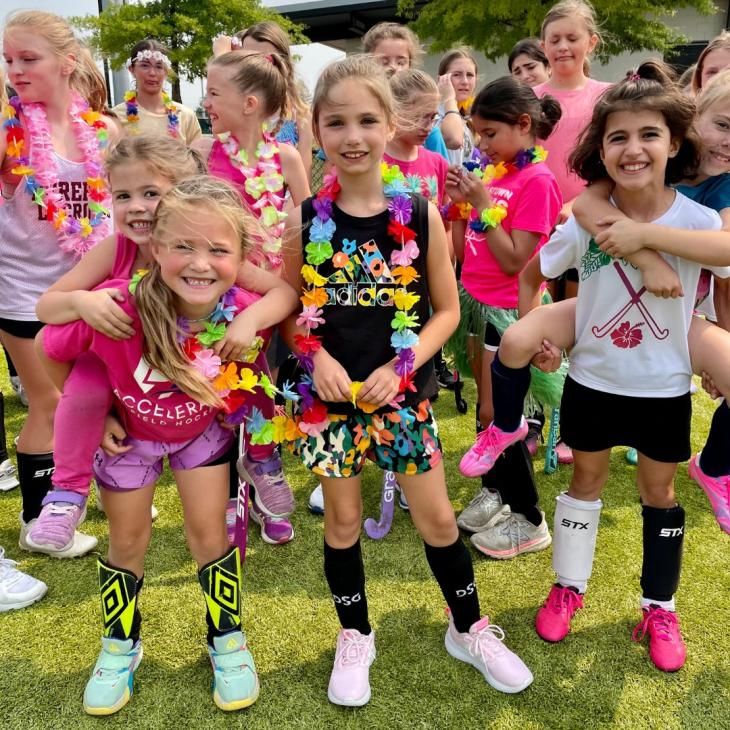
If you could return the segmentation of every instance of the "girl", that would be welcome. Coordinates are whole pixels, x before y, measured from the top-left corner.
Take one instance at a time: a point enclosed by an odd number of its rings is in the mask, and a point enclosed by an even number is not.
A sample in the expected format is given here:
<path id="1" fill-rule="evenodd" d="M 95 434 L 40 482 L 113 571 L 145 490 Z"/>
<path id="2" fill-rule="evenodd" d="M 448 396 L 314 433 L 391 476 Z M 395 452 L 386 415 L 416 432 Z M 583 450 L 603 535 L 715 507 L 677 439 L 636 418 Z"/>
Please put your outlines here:
<path id="1" fill-rule="evenodd" d="M 458 331 L 452 342 L 454 352 L 475 375 L 478 393 L 478 417 L 483 426 L 492 422 L 491 366 L 503 332 L 517 317 L 519 271 L 547 240 L 559 215 L 562 201 L 555 177 L 544 162 L 544 149 L 535 146 L 536 138 L 547 139 L 561 115 L 559 103 L 549 95 L 538 99 L 530 87 L 506 76 L 485 86 L 472 105 L 472 123 L 479 138 L 479 150 L 489 160 L 482 179 L 462 168 L 450 168 L 447 191 L 452 200 L 472 206 L 469 220 L 454 221 L 454 241 L 458 257 L 463 263 L 460 295 L 462 316 Z M 458 518 L 459 527 L 473 533 L 471 541 L 482 553 L 500 559 L 547 548 L 551 540 L 544 514 L 538 509 L 538 499 L 528 452 L 522 443 L 516 444 L 500 462 L 497 472 L 484 479 L 481 491 Z"/>
<path id="2" fill-rule="evenodd" d="M 155 39 L 148 38 L 137 43 L 131 50 L 127 68 L 134 80 L 134 90 L 125 93 L 123 102 L 114 107 L 112 111 L 130 134 L 144 133 L 148 134 L 167 135 L 181 140 L 189 145 L 202 135 L 198 119 L 192 110 L 172 100 L 163 87 L 172 68 L 167 49 Z"/>
<path id="3" fill-rule="evenodd" d="M 519 692 L 530 684 L 533 676 L 521 660 L 501 643 L 502 632 L 481 618 L 471 559 L 460 538 L 446 490 L 437 431 L 428 400 L 436 391 L 431 359 L 458 322 L 458 298 L 439 212 L 420 196 L 408 194 L 404 177 L 394 168 L 380 166 L 385 144 L 394 131 L 393 98 L 385 76 L 368 57 L 351 57 L 328 66 L 318 80 L 313 103 L 314 134 L 337 171 L 337 182 L 330 178 L 316 198 L 307 201 L 287 220 L 288 242 L 286 273 L 294 286 L 302 291 L 303 311 L 288 320 L 287 335 L 307 372 L 300 383 L 301 404 L 295 423 L 302 437 L 296 443 L 303 462 L 323 481 L 325 509 L 324 569 L 341 625 L 328 693 L 331 703 L 350 706 L 362 706 L 370 700 L 369 667 L 375 657 L 374 635 L 369 622 L 359 535 L 361 520 L 360 473 L 367 455 L 382 468 L 393 470 L 408 499 L 414 523 L 424 539 L 427 559 L 451 610 L 445 645 L 451 655 L 478 668 L 491 685 L 504 692 Z"/>
<path id="4" fill-rule="evenodd" d="M 50 324 L 63 324 L 81 319 L 96 330 L 112 338 L 123 339 L 133 336 L 132 321 L 117 304 L 120 293 L 114 288 L 95 288 L 108 279 L 128 278 L 151 266 L 150 237 L 154 213 L 161 198 L 174 184 L 199 172 L 198 158 L 176 139 L 141 135 L 122 139 L 108 155 L 105 165 L 112 192 L 117 234 L 104 240 L 42 296 L 37 307 L 38 318 Z M 74 365 L 63 387 L 63 393 L 55 418 L 56 448 L 56 470 L 52 478 L 53 489 L 44 500 L 40 516 L 27 535 L 29 549 L 61 557 L 66 555 L 76 527 L 83 517 L 91 479 L 93 457 L 104 432 L 104 417 L 112 405 L 112 392 L 103 362 L 87 352 Z M 213 348 L 225 359 L 239 359 L 248 347 L 248 332 L 245 319 L 240 324 L 237 317 L 227 329 L 225 337 Z M 246 288 L 261 293 L 278 284 L 278 280 L 247 263 L 241 271 L 239 283 Z M 112 422 L 107 427 L 115 432 L 119 427 Z"/>
<path id="5" fill-rule="evenodd" d="M 600 495 L 607 478 L 611 447 L 622 443 L 636 447 L 639 453 L 637 479 L 642 505 L 644 552 L 642 572 L 642 618 L 633 635 L 638 639 L 648 632 L 651 660 L 660 670 L 675 671 L 685 663 L 686 651 L 675 612 L 674 595 L 679 581 L 685 512 L 676 502 L 673 486 L 677 463 L 689 457 L 691 363 L 687 340 L 693 306 L 692 297 L 662 299 L 645 293 L 639 270 L 602 252 L 588 233 L 573 218 L 554 235 L 522 275 L 526 288 L 520 307 L 525 312 L 541 276 L 554 277 L 571 264 L 580 266 L 581 278 L 573 333 L 556 311 L 567 303 L 542 308 L 515 325 L 505 338 L 492 374 L 508 387 L 495 391 L 495 423 L 487 430 L 480 446 L 469 451 L 468 460 L 488 466 L 500 449 L 513 441 L 529 373 L 519 362 L 526 349 L 537 352 L 544 337 L 561 349 L 575 342 L 562 402 L 563 435 L 575 453 L 575 469 L 568 492 L 557 496 L 553 564 L 558 580 L 536 618 L 537 633 L 547 641 L 561 641 L 569 632 L 572 615 L 580 608 L 591 572 L 601 503 Z M 648 62 L 603 96 L 573 157 L 574 167 L 587 182 L 610 179 L 613 183 L 612 202 L 631 219 L 696 230 L 721 228 L 719 215 L 666 186 L 694 174 L 698 154 L 691 135 L 694 107 L 667 79 L 657 63 Z M 683 291 L 696 291 L 701 266 L 676 255 L 663 255 L 678 275 Z M 715 249 L 693 234 L 691 255 L 712 264 L 728 263 L 727 247 Z M 601 413 L 601 419 L 585 429 L 584 420 L 587 413 Z M 727 277 L 730 269 L 712 267 L 715 274 Z M 667 251 L 678 249 L 668 240 Z"/>
<path id="6" fill-rule="evenodd" d="M 214 58 L 209 65 L 204 106 L 210 117 L 215 138 L 202 138 L 196 146 L 207 161 L 210 174 L 230 181 L 239 189 L 249 211 L 258 218 L 268 233 L 252 253 L 251 262 L 277 273 L 281 265 L 281 240 L 286 214 L 284 208 L 287 190 L 296 206 L 309 195 L 309 188 L 300 155 L 288 144 L 278 145 L 266 130 L 265 123 L 275 115 L 286 118 L 289 107 L 287 66 L 279 55 L 247 51 L 233 51 Z M 290 541 L 294 535 L 291 523 L 286 519 L 294 509 L 293 494 L 284 476 L 279 451 L 271 446 L 258 445 L 247 451 L 240 465 L 253 489 L 254 505 L 250 515 L 261 524 L 264 541 L 276 544 Z M 271 419 L 275 412 L 266 410 L 264 416 Z M 267 401 L 262 407 L 273 408 L 272 401 Z"/>
<path id="7" fill-rule="evenodd" d="M 478 73 L 476 60 L 468 48 L 462 47 L 450 51 L 441 58 L 438 68 L 439 85 L 453 88 L 457 111 L 449 108 L 448 101 L 451 97 L 447 92 L 443 92 L 442 100 L 443 104 L 440 110 L 440 123 L 449 152 L 449 164 L 461 165 L 462 161 L 470 159 L 474 144 L 474 137 L 469 122 Z M 461 135 L 448 134 L 450 120 L 450 115 L 461 123 Z M 448 129 L 444 130 L 445 121 Z"/>
<path id="8" fill-rule="evenodd" d="M 104 626 L 102 649 L 84 693 L 84 709 L 91 715 L 109 715 L 124 707 L 132 692 L 134 675 L 142 656 L 138 599 L 144 575 L 144 559 L 151 535 L 150 509 L 155 485 L 167 454 L 179 489 L 185 517 L 186 535 L 207 603 L 208 649 L 214 672 L 214 702 L 223 710 L 237 710 L 255 702 L 259 689 L 255 668 L 240 622 L 240 557 L 237 547 L 229 548 L 224 517 L 228 493 L 228 453 L 234 433 L 219 422 L 217 413 L 246 407 L 246 396 L 235 383 L 247 373 L 234 362 L 222 365 L 209 346 L 220 337 L 230 315 L 243 311 L 251 344 L 256 333 L 288 315 L 295 303 L 294 293 L 277 286 L 255 303 L 247 292 L 234 286 L 239 269 L 251 243 L 250 218 L 244 213 L 238 192 L 223 181 L 202 176 L 179 183 L 167 193 L 156 211 L 151 240 L 152 266 L 150 272 L 129 282 L 117 280 L 120 307 L 135 326 L 133 336 L 118 340 L 98 332 L 82 321 L 47 327 L 39 338 L 51 374 L 66 369 L 62 366 L 88 351 L 104 359 L 127 437 L 114 455 L 96 454 L 95 467 L 109 521 L 109 553 L 98 565 Z"/>
<path id="9" fill-rule="evenodd" d="M 3 53 L 8 69 L 9 81 L 19 96 L 3 108 L 3 134 L 0 140 L 2 191 L 6 201 L 0 209 L 0 339 L 14 361 L 29 398 L 29 412 L 19 436 L 17 447 L 18 472 L 23 502 L 20 543 L 26 549 L 25 538 L 33 520 L 37 518 L 53 472 L 53 417 L 59 394 L 40 366 L 31 341 L 42 325 L 36 320 L 35 305 L 39 295 L 74 265 L 74 261 L 108 234 L 109 194 L 102 176 L 102 149 L 114 130 L 98 112 L 105 102 L 105 84 L 87 49 L 82 47 L 65 21 L 49 12 L 29 11 L 9 15 L 3 37 Z M 69 555 L 82 555 L 96 546 L 97 538 L 76 534 Z"/>
<path id="10" fill-rule="evenodd" d="M 289 117 L 280 119 L 276 139 L 279 143 L 288 143 L 297 148 L 301 157 L 307 179 L 311 177 L 312 153 L 312 136 L 309 110 L 302 93 L 303 88 L 296 75 L 290 47 L 290 40 L 287 34 L 277 23 L 270 21 L 262 21 L 253 25 L 229 38 L 225 36 L 220 36 L 214 40 L 213 51 L 216 57 L 232 50 L 240 50 L 279 55 L 286 69 L 287 79 L 287 91 L 289 98 Z"/>
<path id="11" fill-rule="evenodd" d="M 423 53 L 418 37 L 407 27 L 397 23 L 384 22 L 375 25 L 366 32 L 362 39 L 362 46 L 364 53 L 373 55 L 384 68 L 389 76 L 399 71 L 419 66 Z M 436 126 L 432 129 L 424 144 L 425 148 L 439 154 L 448 160 L 448 151 L 445 136 L 449 137 L 449 147 L 455 149 L 460 148 L 463 142 L 461 121 L 452 115 L 444 116 L 443 128 Z M 449 92 L 450 80 L 445 78 L 440 84 L 440 91 L 447 90 L 443 103 L 445 111 L 458 112 L 455 97 Z"/>
<path id="12" fill-rule="evenodd" d="M 508 57 L 508 66 L 510 74 L 515 78 L 533 88 L 549 80 L 551 71 L 549 62 L 542 48 L 539 40 L 534 38 L 526 38 L 516 43 Z"/>
<path id="13" fill-rule="evenodd" d="M 723 31 L 720 35 L 709 42 L 700 55 L 694 67 L 691 84 L 691 93 L 695 96 L 699 96 L 703 89 L 712 77 L 719 73 L 730 65 L 730 33 Z"/>

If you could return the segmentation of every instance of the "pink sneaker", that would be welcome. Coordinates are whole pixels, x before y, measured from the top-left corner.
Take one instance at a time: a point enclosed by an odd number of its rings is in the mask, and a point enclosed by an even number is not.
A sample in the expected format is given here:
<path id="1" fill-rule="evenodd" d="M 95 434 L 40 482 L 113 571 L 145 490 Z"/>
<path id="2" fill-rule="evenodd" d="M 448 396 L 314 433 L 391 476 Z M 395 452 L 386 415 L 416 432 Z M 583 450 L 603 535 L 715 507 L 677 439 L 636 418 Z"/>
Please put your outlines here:
<path id="1" fill-rule="evenodd" d="M 504 432 L 492 423 L 478 435 L 474 444 L 462 458 L 459 467 L 462 474 L 468 477 L 477 477 L 486 473 L 493 467 L 496 460 L 509 446 L 525 438 L 528 431 L 528 424 L 523 417 L 518 428 L 515 432 Z"/>
<path id="2" fill-rule="evenodd" d="M 331 702 L 338 705 L 357 707 L 365 705 L 369 702 L 371 695 L 369 680 L 369 668 L 375 659 L 374 630 L 367 636 L 354 629 L 341 629 L 337 639 L 335 658 L 328 689 L 328 697 Z"/>
<path id="3" fill-rule="evenodd" d="M 700 452 L 689 461 L 688 471 L 690 478 L 697 482 L 706 494 L 708 498 L 720 528 L 730 535 L 730 476 L 712 477 L 704 473 L 700 466 Z"/>
<path id="4" fill-rule="evenodd" d="M 583 596 L 574 589 L 554 584 L 551 588 L 550 592 L 542 607 L 538 610 L 535 621 L 536 630 L 539 636 L 546 641 L 553 642 L 562 641 L 570 631 L 570 623 L 577 610 L 583 607 Z"/>
<path id="5" fill-rule="evenodd" d="M 28 532 L 26 540 L 31 547 L 42 548 L 60 552 L 70 547 L 73 542 L 76 529 L 84 520 L 86 515 L 86 497 L 75 492 L 54 490 L 48 493 L 44 499 L 41 512 Z"/>
<path id="6" fill-rule="evenodd" d="M 558 464 L 572 464 L 574 461 L 572 450 L 566 443 L 561 440 L 556 444 L 555 450 L 558 460 Z"/>
<path id="7" fill-rule="evenodd" d="M 671 672 L 677 671 L 684 665 L 686 658 L 686 647 L 680 631 L 679 620 L 675 613 L 654 605 L 642 608 L 643 618 L 635 628 L 632 635 L 633 641 L 640 641 L 647 633 L 649 637 L 649 655 L 654 665 L 662 671 Z"/>
<path id="8" fill-rule="evenodd" d="M 489 623 L 489 618 L 485 616 L 473 625 L 467 633 L 457 632 L 452 618 L 449 614 L 449 624 L 445 638 L 445 648 L 452 657 L 471 665 L 481 672 L 488 684 L 500 692 L 513 694 L 520 692 L 530 685 L 534 678 L 531 672 L 521 659 L 504 645 L 504 632 L 500 627 Z"/>
<path id="9" fill-rule="evenodd" d="M 258 508 L 256 501 L 252 499 L 249 515 L 252 520 L 261 527 L 261 538 L 268 544 L 275 545 L 288 543 L 294 539 L 294 529 L 291 523 L 287 518 L 279 517 L 272 517 L 266 514 Z"/>

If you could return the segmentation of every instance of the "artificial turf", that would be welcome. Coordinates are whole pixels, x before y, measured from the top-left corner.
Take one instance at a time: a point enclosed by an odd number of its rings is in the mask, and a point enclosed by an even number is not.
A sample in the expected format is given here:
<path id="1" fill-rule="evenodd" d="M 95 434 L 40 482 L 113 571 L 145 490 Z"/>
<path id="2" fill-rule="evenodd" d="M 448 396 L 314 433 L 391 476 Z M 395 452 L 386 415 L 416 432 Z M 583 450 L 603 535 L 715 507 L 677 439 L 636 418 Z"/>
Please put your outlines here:
<path id="1" fill-rule="evenodd" d="M 520 695 L 503 695 L 490 688 L 475 670 L 448 657 L 443 647 L 445 621 L 442 598 L 426 564 L 422 544 L 407 514 L 396 509 L 392 532 L 380 543 L 363 538 L 371 621 L 376 631 L 377 658 L 371 670 L 372 698 L 368 706 L 354 711 L 330 705 L 325 696 L 338 625 L 321 568 L 322 520 L 309 514 L 305 506 L 314 481 L 293 458 L 286 457 L 287 475 L 296 492 L 295 541 L 275 548 L 261 542 L 257 527 L 252 527 L 244 580 L 244 624 L 263 687 L 258 701 L 249 709 L 230 715 L 215 709 L 210 692 L 211 673 L 206 652 L 203 599 L 184 540 L 181 509 L 167 472 L 154 499 L 161 513 L 154 528 L 141 601 L 145 655 L 137 674 L 132 702 L 115 716 L 100 720 L 84 715 L 80 697 L 99 649 L 100 621 L 94 556 L 64 561 L 18 551 L 19 490 L 0 494 L 0 543 L 21 568 L 48 583 L 47 597 L 28 609 L 0 614 L 0 729 L 131 727 L 148 728 L 228 727 L 265 728 L 417 728 L 485 727 L 494 728 L 730 728 L 730 604 L 729 537 L 719 530 L 702 490 L 687 478 L 686 464 L 680 466 L 676 482 L 678 496 L 687 513 L 684 571 L 676 602 L 688 648 L 687 665 L 676 674 L 662 674 L 650 664 L 646 646 L 631 641 L 631 630 L 637 621 L 641 559 L 641 521 L 633 468 L 624 462 L 624 449 L 614 450 L 611 479 L 605 491 L 595 566 L 585 607 L 575 618 L 573 633 L 559 645 L 547 645 L 533 632 L 534 615 L 552 580 L 550 549 L 501 563 L 473 553 L 483 612 L 506 631 L 508 644 L 521 655 L 535 675 L 534 684 Z M 445 450 L 449 494 L 457 512 L 467 504 L 478 484 L 458 474 L 458 457 L 473 439 L 474 384 L 466 382 L 471 411 L 465 417 L 456 412 L 451 394 L 445 391 L 435 406 Z M 569 484 L 569 466 L 544 476 L 541 449 L 535 462 L 542 504 L 551 525 L 555 496 Z M 0 381 L 4 394 L 9 447 L 26 414 L 2 373 Z M 714 405 L 703 393 L 694 396 L 693 447 L 700 449 Z M 370 465 L 363 481 L 364 515 L 378 515 L 381 474 Z M 99 537 L 99 551 L 105 551 L 107 532 L 104 516 L 92 508 L 82 529 Z"/>

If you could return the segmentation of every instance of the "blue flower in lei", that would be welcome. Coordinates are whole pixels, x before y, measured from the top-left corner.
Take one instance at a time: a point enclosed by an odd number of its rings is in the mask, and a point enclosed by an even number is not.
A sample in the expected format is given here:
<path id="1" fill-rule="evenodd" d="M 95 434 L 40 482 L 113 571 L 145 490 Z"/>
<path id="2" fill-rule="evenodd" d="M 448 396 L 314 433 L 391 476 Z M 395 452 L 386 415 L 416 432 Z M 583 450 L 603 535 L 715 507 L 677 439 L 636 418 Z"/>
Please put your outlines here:
<path id="1" fill-rule="evenodd" d="M 310 242 L 330 242 L 336 229 L 336 225 L 332 219 L 322 220 L 318 214 L 314 219 L 311 225 L 310 234 Z"/>

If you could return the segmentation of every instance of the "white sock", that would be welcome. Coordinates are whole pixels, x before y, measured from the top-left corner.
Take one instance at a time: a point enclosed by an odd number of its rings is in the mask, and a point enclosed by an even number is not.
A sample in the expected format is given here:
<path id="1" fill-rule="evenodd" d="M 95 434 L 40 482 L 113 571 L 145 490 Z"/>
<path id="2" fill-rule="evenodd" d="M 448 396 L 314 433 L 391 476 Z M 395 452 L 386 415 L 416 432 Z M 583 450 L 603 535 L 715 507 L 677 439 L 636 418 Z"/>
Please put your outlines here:
<path id="1" fill-rule="evenodd" d="M 564 587 L 568 587 L 575 588 L 581 596 L 586 593 L 587 587 L 587 581 L 581 581 L 563 577 L 558 574 L 556 582 Z"/>
<path id="2" fill-rule="evenodd" d="M 642 596 L 640 604 L 642 609 L 647 608 L 653 605 L 664 609 L 668 611 L 675 612 L 675 598 L 673 597 L 668 601 L 661 601 L 654 599 L 650 599 Z"/>

